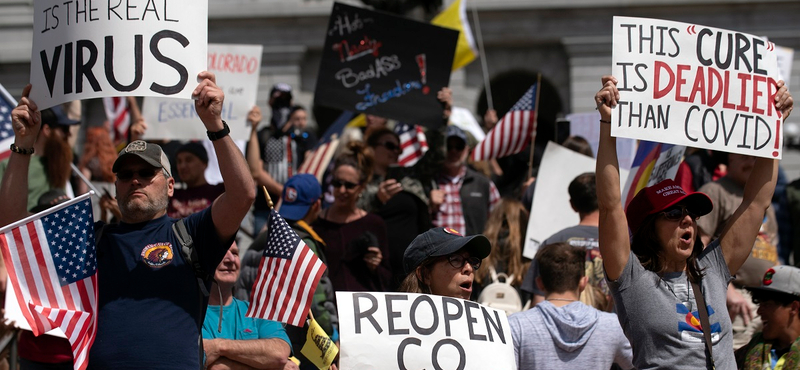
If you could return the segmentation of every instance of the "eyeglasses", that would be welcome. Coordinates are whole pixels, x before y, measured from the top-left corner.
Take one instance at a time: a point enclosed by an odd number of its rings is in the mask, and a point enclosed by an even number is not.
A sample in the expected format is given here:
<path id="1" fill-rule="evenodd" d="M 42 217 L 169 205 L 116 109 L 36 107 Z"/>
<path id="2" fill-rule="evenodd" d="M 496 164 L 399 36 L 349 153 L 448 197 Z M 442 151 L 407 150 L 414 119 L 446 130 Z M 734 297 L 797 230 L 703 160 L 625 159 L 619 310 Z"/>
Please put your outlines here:
<path id="1" fill-rule="evenodd" d="M 453 268 L 458 269 L 463 268 L 466 263 L 469 263 L 472 267 L 475 270 L 479 269 L 481 265 L 481 259 L 473 256 L 469 257 L 465 257 L 459 254 L 454 254 L 447 257 L 448 262 Z"/>
<path id="2" fill-rule="evenodd" d="M 679 221 L 683 219 L 687 214 L 694 220 L 696 220 L 700 217 L 694 213 L 684 206 L 674 206 L 660 213 L 668 220 L 671 221 Z"/>
<path id="3" fill-rule="evenodd" d="M 342 186 L 344 186 L 347 190 L 351 190 L 355 188 L 360 185 L 358 183 L 354 183 L 337 179 L 333 179 L 331 183 L 336 190 Z"/>
<path id="4" fill-rule="evenodd" d="M 377 144 L 379 145 L 377 146 L 382 146 L 391 151 L 395 151 L 400 150 L 400 146 L 396 144 L 393 142 L 388 141 L 386 142 Z"/>
<path id="5" fill-rule="evenodd" d="M 138 176 L 139 179 L 144 180 L 149 180 L 153 178 L 161 169 L 152 167 L 150 168 L 143 168 L 136 171 L 128 170 L 122 170 L 117 173 L 117 179 L 124 181 L 128 181 L 133 178 L 134 174 Z"/>

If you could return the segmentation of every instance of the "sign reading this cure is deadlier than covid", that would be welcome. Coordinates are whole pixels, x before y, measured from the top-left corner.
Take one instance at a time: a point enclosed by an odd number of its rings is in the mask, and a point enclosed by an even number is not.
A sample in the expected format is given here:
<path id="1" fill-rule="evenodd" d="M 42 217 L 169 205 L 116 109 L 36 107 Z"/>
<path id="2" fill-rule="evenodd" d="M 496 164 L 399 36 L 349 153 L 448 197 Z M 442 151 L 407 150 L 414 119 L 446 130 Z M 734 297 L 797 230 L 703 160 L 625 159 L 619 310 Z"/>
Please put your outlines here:
<path id="1" fill-rule="evenodd" d="M 618 80 L 621 100 L 612 115 L 612 135 L 771 158 L 780 158 L 782 151 L 782 116 L 774 104 L 779 71 L 774 44 L 759 37 L 739 32 L 686 23 L 644 18 L 614 17 L 612 72 Z"/>

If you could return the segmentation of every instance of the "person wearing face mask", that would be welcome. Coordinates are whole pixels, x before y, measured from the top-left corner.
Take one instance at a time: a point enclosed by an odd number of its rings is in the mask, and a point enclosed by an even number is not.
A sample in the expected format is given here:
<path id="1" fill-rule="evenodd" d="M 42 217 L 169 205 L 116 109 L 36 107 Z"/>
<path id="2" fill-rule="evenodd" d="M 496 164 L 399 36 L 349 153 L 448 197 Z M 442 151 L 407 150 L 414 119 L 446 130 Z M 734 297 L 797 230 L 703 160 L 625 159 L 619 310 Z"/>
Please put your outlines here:
<path id="1" fill-rule="evenodd" d="M 399 291 L 411 293 L 418 293 L 439 295 L 469 300 L 471 295 L 476 271 L 480 268 L 482 261 L 491 252 L 491 245 L 488 239 L 483 235 L 464 236 L 457 231 L 449 228 L 435 227 L 417 236 L 405 251 L 403 262 L 404 270 L 407 275 L 400 285 Z"/>

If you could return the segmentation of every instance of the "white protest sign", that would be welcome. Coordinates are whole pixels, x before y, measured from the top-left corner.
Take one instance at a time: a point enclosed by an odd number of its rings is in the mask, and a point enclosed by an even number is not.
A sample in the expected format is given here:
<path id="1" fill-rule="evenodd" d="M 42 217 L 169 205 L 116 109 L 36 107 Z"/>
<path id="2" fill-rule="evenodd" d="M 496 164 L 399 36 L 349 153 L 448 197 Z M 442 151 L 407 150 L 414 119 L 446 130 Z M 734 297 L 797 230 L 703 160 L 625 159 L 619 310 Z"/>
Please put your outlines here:
<path id="1" fill-rule="evenodd" d="M 352 292 L 336 292 L 339 311 L 340 339 L 340 370 L 378 369 L 460 369 L 467 370 L 500 369 L 515 370 L 516 366 L 511 333 L 506 314 L 502 311 L 480 305 L 476 302 L 442 296 L 405 293 Z"/>
<path id="2" fill-rule="evenodd" d="M 226 93 L 221 115 L 230 127 L 230 136 L 235 140 L 249 140 L 250 128 L 247 123 L 247 114 L 256 103 L 263 45 L 208 44 L 208 71 L 215 73 L 217 85 Z M 143 103 L 142 114 L 149 126 L 144 138 L 153 139 L 194 140 L 207 138 L 205 127 L 200 122 L 194 107 L 194 100 L 157 97 L 146 97 Z"/>
<path id="3" fill-rule="evenodd" d="M 759 37 L 738 32 L 686 23 L 644 18 L 614 17 L 612 72 L 618 79 L 621 100 L 612 114 L 612 135 L 770 158 L 780 158 L 782 150 L 782 118 L 774 103 L 779 71 L 774 44 Z"/>
<path id="4" fill-rule="evenodd" d="M 189 99 L 197 83 L 197 74 L 206 69 L 207 21 L 208 5 L 206 0 L 130 0 L 122 1 L 78 0 L 72 1 L 36 0 L 34 4 L 34 25 L 30 80 L 33 86 L 30 97 L 43 109 L 68 101 L 100 97 L 129 96 L 171 96 Z"/>
<path id="5" fill-rule="evenodd" d="M 570 136 L 581 136 L 588 141 L 592 149 L 593 155 L 596 157 L 598 149 L 600 136 L 600 114 L 596 111 L 585 113 L 575 113 L 569 114 L 565 117 L 570 123 Z M 619 167 L 623 169 L 630 169 L 635 156 L 637 145 L 637 139 L 619 138 L 616 141 L 617 152 Z"/>
<path id="6" fill-rule="evenodd" d="M 779 67 L 780 73 L 780 78 L 784 80 L 787 86 L 790 86 L 791 73 L 792 69 L 793 61 L 794 49 L 786 47 L 778 46 L 776 45 L 776 50 L 777 62 Z"/>
<path id="7" fill-rule="evenodd" d="M 550 141 L 545 148 L 536 180 L 534 193 L 523 252 L 523 256 L 532 259 L 538 250 L 540 243 L 557 232 L 565 228 L 577 225 L 580 221 L 578 213 L 572 209 L 569 200 L 568 186 L 578 175 L 588 172 L 595 172 L 596 163 L 595 159 L 568 149 Z M 623 184 L 628 176 L 628 170 L 620 169 L 620 179 Z"/>

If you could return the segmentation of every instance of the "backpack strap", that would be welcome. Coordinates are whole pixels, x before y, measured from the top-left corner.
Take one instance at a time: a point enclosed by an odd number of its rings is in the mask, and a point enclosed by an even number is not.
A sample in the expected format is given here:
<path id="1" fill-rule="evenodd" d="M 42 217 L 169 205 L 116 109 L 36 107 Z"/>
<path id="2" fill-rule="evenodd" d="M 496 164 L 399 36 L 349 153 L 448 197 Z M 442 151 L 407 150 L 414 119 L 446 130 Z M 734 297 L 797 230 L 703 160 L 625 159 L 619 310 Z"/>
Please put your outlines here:
<path id="1" fill-rule="evenodd" d="M 202 330 L 202 326 L 205 315 L 205 308 L 204 301 L 209 296 L 209 292 L 206 286 L 206 282 L 212 280 L 214 275 L 210 275 L 202 269 L 197 251 L 194 247 L 193 240 L 186 227 L 183 219 L 179 219 L 177 222 L 173 223 L 172 228 L 175 235 L 181 245 L 181 252 L 185 260 L 192 268 L 196 277 L 199 290 L 198 296 L 199 314 L 196 322 L 199 331 L 198 340 L 199 358 L 200 370 L 205 369 L 205 354 L 203 346 Z"/>

